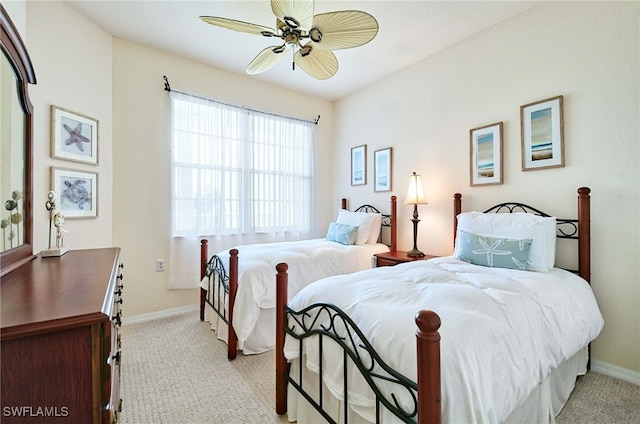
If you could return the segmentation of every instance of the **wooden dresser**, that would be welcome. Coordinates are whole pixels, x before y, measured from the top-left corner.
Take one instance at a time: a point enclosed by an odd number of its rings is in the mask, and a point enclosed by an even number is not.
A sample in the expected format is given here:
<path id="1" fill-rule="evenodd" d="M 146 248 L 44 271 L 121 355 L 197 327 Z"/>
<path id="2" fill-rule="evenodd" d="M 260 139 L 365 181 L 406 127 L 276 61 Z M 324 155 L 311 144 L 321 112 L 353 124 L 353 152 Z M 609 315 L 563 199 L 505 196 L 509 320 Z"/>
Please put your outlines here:
<path id="1" fill-rule="evenodd" d="M 1 310 L 1 403 L 0 420 L 3 424 L 16 423 L 90 423 L 111 424 L 117 422 L 121 404 L 119 389 L 120 361 L 121 361 L 119 328 L 121 324 L 122 278 L 119 248 L 71 250 L 61 257 L 37 258 L 4 276 L 0 284 Z"/>

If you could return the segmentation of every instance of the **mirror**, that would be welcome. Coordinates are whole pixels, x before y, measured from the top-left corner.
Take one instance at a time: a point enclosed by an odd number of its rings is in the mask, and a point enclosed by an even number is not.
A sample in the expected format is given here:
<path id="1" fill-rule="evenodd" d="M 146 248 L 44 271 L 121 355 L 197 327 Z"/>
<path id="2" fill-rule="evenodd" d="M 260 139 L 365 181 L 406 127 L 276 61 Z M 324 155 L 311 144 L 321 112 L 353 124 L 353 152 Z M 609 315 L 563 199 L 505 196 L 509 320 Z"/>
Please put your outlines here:
<path id="1" fill-rule="evenodd" d="M 13 23 L 0 3 L 1 46 L 3 55 L 0 59 L 0 221 L 0 237 L 0 277 L 34 258 L 32 246 L 32 106 L 28 96 L 28 84 L 35 84 L 36 80 L 32 65 L 24 44 Z"/>

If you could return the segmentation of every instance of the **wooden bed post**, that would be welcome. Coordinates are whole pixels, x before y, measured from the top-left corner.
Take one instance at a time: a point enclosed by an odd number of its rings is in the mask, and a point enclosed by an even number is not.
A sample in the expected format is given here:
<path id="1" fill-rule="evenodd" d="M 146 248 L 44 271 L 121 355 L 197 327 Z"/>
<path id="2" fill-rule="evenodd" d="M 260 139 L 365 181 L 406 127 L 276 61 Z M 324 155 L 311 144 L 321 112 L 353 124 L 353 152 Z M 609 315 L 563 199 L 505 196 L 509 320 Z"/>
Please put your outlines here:
<path id="1" fill-rule="evenodd" d="M 238 249 L 232 249 L 228 252 L 230 253 L 229 264 L 229 294 L 228 305 L 235 305 L 235 297 L 237 292 L 238 282 Z M 229 306 L 228 315 L 228 359 L 231 360 L 235 359 L 237 352 L 237 337 L 233 327 L 233 306 Z"/>
<path id="2" fill-rule="evenodd" d="M 341 201 L 341 208 L 344 210 L 348 209 L 347 208 L 347 200 L 346 198 L 342 198 Z"/>
<path id="3" fill-rule="evenodd" d="M 439 317 L 435 312 L 428 310 L 422 310 L 417 313 L 415 321 L 419 329 L 416 331 L 417 357 L 418 416 L 418 424 L 436 424 L 441 422 L 441 378 L 440 355 L 440 336 L 438 331 L 441 321 Z"/>
<path id="4" fill-rule="evenodd" d="M 276 387 L 276 412 L 281 415 L 287 413 L 287 385 L 286 381 L 287 363 L 284 353 L 285 332 L 286 318 L 286 308 L 288 297 L 288 277 L 287 272 L 289 266 L 285 263 L 279 263 L 276 267 L 277 272 L 276 279 L 276 343 L 275 347 Z"/>
<path id="5" fill-rule="evenodd" d="M 393 195 L 391 197 L 391 209 L 390 213 L 391 217 L 390 228 L 391 232 L 390 237 L 391 238 L 390 243 L 390 250 L 394 253 L 397 249 L 397 196 Z"/>
<path id="6" fill-rule="evenodd" d="M 590 189 L 586 187 L 582 187 L 577 190 L 578 192 L 578 237 L 579 275 L 588 282 L 590 283 Z"/>
<path id="7" fill-rule="evenodd" d="M 207 261 L 208 261 L 208 240 L 202 238 L 201 243 L 201 248 L 200 257 L 201 267 L 200 278 L 201 280 L 205 277 Z M 205 305 L 205 301 L 207 293 L 207 289 L 201 288 L 200 291 L 200 320 L 204 322 Z"/>
<path id="8" fill-rule="evenodd" d="M 454 195 L 453 224 L 454 222 L 453 231 L 453 237 L 454 243 L 455 245 L 455 241 L 457 233 L 457 215 L 459 215 L 462 211 L 461 199 L 462 195 L 459 193 L 455 193 Z"/>

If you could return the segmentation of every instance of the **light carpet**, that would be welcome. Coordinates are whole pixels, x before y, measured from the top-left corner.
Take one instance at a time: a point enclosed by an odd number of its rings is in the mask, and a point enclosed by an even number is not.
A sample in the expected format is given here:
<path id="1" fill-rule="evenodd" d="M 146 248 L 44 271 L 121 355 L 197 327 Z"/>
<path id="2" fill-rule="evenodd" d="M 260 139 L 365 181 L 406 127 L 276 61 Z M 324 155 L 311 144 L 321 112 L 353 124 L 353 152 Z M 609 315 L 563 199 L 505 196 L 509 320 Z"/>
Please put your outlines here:
<path id="1" fill-rule="evenodd" d="M 226 344 L 218 340 L 208 324 L 200 321 L 197 312 L 190 312 L 173 317 L 122 327 L 122 363 L 121 386 L 123 402 L 121 424 L 198 424 L 237 423 L 248 424 L 287 423 L 286 417 L 275 414 L 274 356 L 273 351 L 259 355 L 245 356 L 241 354 L 233 361 L 226 360 Z M 579 379 L 569 402 L 557 419 L 558 424 L 589 423 L 640 423 L 640 387 L 596 373 L 591 372 Z"/>

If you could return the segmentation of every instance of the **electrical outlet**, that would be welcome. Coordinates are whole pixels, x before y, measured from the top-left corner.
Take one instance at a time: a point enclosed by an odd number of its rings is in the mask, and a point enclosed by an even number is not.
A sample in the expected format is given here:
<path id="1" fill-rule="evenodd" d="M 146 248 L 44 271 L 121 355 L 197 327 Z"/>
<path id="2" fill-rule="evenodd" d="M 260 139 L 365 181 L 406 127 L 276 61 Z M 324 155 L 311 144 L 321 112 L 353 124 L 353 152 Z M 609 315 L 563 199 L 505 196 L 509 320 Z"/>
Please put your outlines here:
<path id="1" fill-rule="evenodd" d="M 158 259 L 156 262 L 156 271 L 159 272 L 164 272 L 165 270 L 165 260 L 163 259 Z"/>

